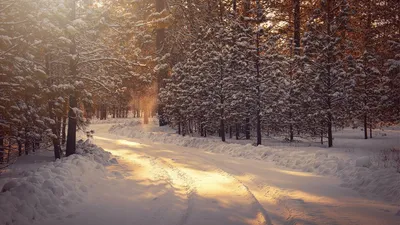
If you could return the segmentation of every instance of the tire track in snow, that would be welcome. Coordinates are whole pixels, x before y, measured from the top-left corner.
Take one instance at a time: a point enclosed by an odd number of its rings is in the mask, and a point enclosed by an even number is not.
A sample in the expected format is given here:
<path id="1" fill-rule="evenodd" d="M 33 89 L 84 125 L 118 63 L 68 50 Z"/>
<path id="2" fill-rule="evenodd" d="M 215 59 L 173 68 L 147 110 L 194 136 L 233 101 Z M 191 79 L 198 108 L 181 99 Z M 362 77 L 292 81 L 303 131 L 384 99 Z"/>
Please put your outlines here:
<path id="1" fill-rule="evenodd" d="M 163 170 L 167 172 L 171 180 L 171 184 L 174 188 L 178 188 L 175 186 L 183 186 L 186 192 L 187 200 L 187 208 L 179 223 L 176 225 L 183 225 L 187 224 L 188 219 L 193 209 L 196 193 L 197 195 L 197 187 L 196 183 L 193 178 L 181 170 L 174 166 L 170 163 L 158 157 L 152 157 L 148 160 L 152 161 L 152 165 L 159 167 Z M 222 176 L 234 181 L 236 183 L 242 188 L 238 189 L 244 190 L 247 196 L 251 202 L 252 207 L 254 207 L 254 211 L 258 211 L 261 215 L 261 217 L 258 217 L 258 224 L 263 225 L 273 225 L 269 217 L 267 212 L 247 185 L 246 185 L 235 176 L 218 167 L 218 165 L 214 161 L 198 155 L 196 154 L 192 154 L 203 160 L 206 164 L 215 168 L 212 172 L 216 172 Z M 181 182 L 183 181 L 185 185 L 177 185 L 173 177 L 177 177 Z M 168 167 L 168 170 L 164 169 Z"/>
<path id="2" fill-rule="evenodd" d="M 285 220 L 284 225 L 290 225 L 307 224 L 301 219 L 305 214 L 305 207 L 307 207 L 307 203 L 300 199 L 291 198 L 288 190 L 282 189 L 277 190 L 277 189 L 259 182 L 252 176 L 250 176 L 250 180 L 246 182 L 251 182 L 254 186 L 258 188 L 262 194 L 266 199 L 274 200 L 280 208 L 284 209 L 284 215 Z M 242 182 L 239 178 L 228 172 L 224 170 L 219 168 L 219 171 L 224 174 L 231 177 L 236 180 L 243 185 L 251 196 L 254 201 L 254 204 L 257 205 L 263 214 L 266 220 L 266 224 L 273 224 L 268 216 L 268 212 L 264 208 L 258 199 L 247 185 Z M 239 171 L 221 162 L 217 162 L 216 160 L 207 158 L 191 152 L 189 153 L 208 161 L 212 161 L 214 165 L 219 165 L 235 173 L 242 174 Z M 316 214 L 313 216 L 316 220 L 315 215 L 321 214 L 320 210 L 308 207 L 309 212 L 308 214 Z M 336 224 L 336 221 L 329 220 L 329 224 Z M 324 222 L 327 222 L 325 217 Z"/>
<path id="3" fill-rule="evenodd" d="M 148 165 L 152 166 L 151 167 L 151 172 L 145 174 L 150 175 L 148 179 L 153 181 L 156 182 L 163 181 L 167 185 L 173 189 L 174 189 L 173 185 L 172 184 L 171 179 L 166 171 L 161 167 L 157 166 L 153 166 L 152 160 L 150 156 L 139 154 L 138 154 L 137 158 L 133 159 L 134 158 L 126 159 L 122 156 L 116 156 L 119 158 L 120 162 L 131 163 L 137 166 L 141 167 L 145 167 Z M 166 216 L 162 213 L 165 209 L 161 206 L 163 205 L 160 205 L 153 211 L 151 216 L 142 215 L 145 217 L 149 217 L 153 218 L 153 219 L 158 222 L 152 224 L 163 224 L 163 220 L 164 220 L 163 216 Z M 156 196 L 153 200 L 158 200 L 160 196 Z M 119 164 L 116 165 L 120 167 L 125 163 Z M 138 222 L 138 224 L 143 225 L 147 224 Z M 122 170 L 126 170 L 126 168 L 122 168 Z M 149 188 L 152 189 L 152 187 Z"/>
<path id="4" fill-rule="evenodd" d="M 262 196 L 260 196 L 270 200 L 274 200 L 279 208 L 283 209 L 284 217 L 285 218 L 284 225 L 303 225 L 308 223 L 304 221 L 304 217 L 311 218 L 311 221 L 321 221 L 321 224 L 330 224 L 334 225 L 338 223 L 334 220 L 329 218 L 321 217 L 324 213 L 318 208 L 314 206 L 309 204 L 303 200 L 291 195 L 288 190 L 284 189 L 279 189 L 266 185 L 262 182 L 256 181 L 256 178 L 252 176 L 248 176 L 251 178 L 247 182 L 251 182 L 252 186 L 256 187 L 262 194 Z M 191 152 L 189 153 L 202 159 L 208 162 L 212 161 L 213 165 L 218 165 L 220 171 L 225 174 L 235 179 L 245 187 L 252 198 L 255 201 L 254 204 L 258 205 L 266 220 L 266 224 L 273 224 L 271 220 L 268 216 L 268 212 L 263 207 L 259 200 L 247 185 L 234 175 L 220 168 L 222 167 L 237 174 L 246 175 L 230 166 L 227 166 L 224 162 L 219 162 L 211 158 L 207 158 L 203 156 Z"/>
<path id="5" fill-rule="evenodd" d="M 257 185 L 259 189 L 261 189 L 264 196 L 275 201 L 281 212 L 283 212 L 284 218 L 285 220 L 283 224 L 286 225 L 304 225 L 327 224 L 334 225 L 338 224 L 336 220 L 331 218 L 326 217 L 323 210 L 326 209 L 327 205 L 315 205 L 311 202 L 308 202 L 301 197 L 287 189 L 283 188 L 277 188 L 266 185 L 262 182 L 255 181 L 254 176 L 251 179 L 253 183 Z M 334 210 L 335 206 L 331 205 L 329 209 Z M 354 224 L 353 222 L 349 222 L 346 224 Z"/>
<path id="6" fill-rule="evenodd" d="M 218 169 L 219 172 L 225 176 L 229 177 L 233 179 L 241 185 L 245 190 L 252 200 L 253 205 L 260 211 L 262 215 L 264 220 L 263 221 L 259 221 L 259 224 L 272 225 L 272 223 L 269 217 L 267 212 L 253 193 L 249 188 L 247 185 L 246 185 L 235 176 L 221 169 Z"/>
<path id="7" fill-rule="evenodd" d="M 174 196 L 175 195 L 180 192 L 184 192 L 184 196 L 183 199 L 186 198 L 186 208 L 184 211 L 182 216 L 178 217 L 179 222 L 175 225 L 185 225 L 192 211 L 194 199 L 193 197 L 196 193 L 196 188 L 194 185 L 194 181 L 186 174 L 166 161 L 158 157 L 150 155 L 148 152 L 145 152 L 135 148 L 129 148 L 130 151 L 134 152 L 134 154 L 128 155 L 126 160 L 135 165 L 149 169 L 151 169 L 146 174 L 152 182 L 162 181 L 169 185 L 172 188 Z M 161 208 L 156 211 L 152 217 L 158 221 L 158 224 L 164 224 L 165 222 L 162 217 L 165 216 L 161 212 L 164 210 L 168 210 L 168 208 L 164 209 Z M 124 152 L 120 154 L 116 154 L 120 157 L 125 158 Z M 126 147 L 126 146 L 116 143 L 115 146 L 121 146 Z M 113 149 L 106 149 L 113 152 Z M 178 198 L 181 196 L 176 196 L 174 197 Z M 157 196 L 154 200 L 158 200 Z M 114 151 L 115 154 L 118 151 Z"/>
<path id="8" fill-rule="evenodd" d="M 154 156 L 149 152 L 138 148 L 133 151 L 142 157 L 139 158 L 149 161 L 152 167 L 157 168 L 153 174 L 159 174 L 158 180 L 160 178 L 171 185 L 174 190 L 183 190 L 186 197 L 186 209 L 177 225 L 184 225 L 188 223 L 188 219 L 192 213 L 194 207 L 195 197 L 197 194 L 197 186 L 194 177 L 197 182 L 200 178 L 196 176 L 191 177 L 186 173 L 167 161 L 155 155 Z M 195 154 L 192 155 L 197 157 L 197 161 L 203 161 L 205 165 L 206 165 L 212 168 L 201 172 L 209 173 L 215 173 L 232 181 L 238 184 L 238 194 L 242 189 L 245 198 L 249 200 L 250 211 L 256 213 L 257 223 L 268 225 L 272 224 L 267 212 L 263 207 L 257 198 L 248 186 L 245 185 L 240 179 L 220 168 L 219 164 L 214 160 Z M 227 194 L 226 189 L 223 194 Z M 153 178 L 157 180 L 157 176 Z M 185 155 L 184 160 L 187 159 Z M 227 196 L 231 195 L 229 192 Z M 198 183 L 203 185 L 203 183 Z"/>
<path id="9" fill-rule="evenodd" d="M 252 203 L 255 207 L 257 209 L 261 212 L 263 219 L 263 221 L 259 221 L 259 224 L 271 225 L 273 224 L 271 220 L 268 215 L 268 213 L 265 209 L 251 190 L 248 186 L 244 184 L 241 180 L 232 174 L 222 169 L 218 165 L 222 164 L 221 163 L 216 161 L 216 160 L 204 157 L 199 155 L 192 152 L 187 152 L 190 154 L 200 158 L 207 162 L 210 165 L 217 167 L 217 171 L 222 175 L 230 178 L 234 180 L 242 186 L 249 196 L 252 201 Z M 222 165 L 226 167 L 223 163 Z"/>
<path id="10" fill-rule="evenodd" d="M 276 206 L 281 210 L 279 210 L 283 215 L 284 220 L 282 225 L 303 225 L 328 224 L 333 225 L 338 224 L 334 221 L 326 218 L 322 219 L 316 216 L 322 214 L 318 208 L 313 207 L 306 202 L 302 199 L 292 195 L 287 189 L 282 188 L 278 188 L 268 185 L 264 184 L 264 182 L 257 181 L 254 176 L 248 176 L 251 178 L 246 182 L 251 182 L 259 191 L 264 198 L 268 200 L 276 203 Z M 310 223 L 305 220 L 306 217 L 313 218 L 308 221 L 320 221 L 315 223 Z M 240 173 L 233 169 L 229 168 L 231 170 Z"/>
<path id="11" fill-rule="evenodd" d="M 176 225 L 185 225 L 192 211 L 194 202 L 194 197 L 197 191 L 195 186 L 194 184 L 194 180 L 192 179 L 186 174 L 180 170 L 164 160 L 161 159 L 157 157 L 152 157 L 154 158 L 150 158 L 151 164 L 158 167 L 166 173 L 167 173 L 171 185 L 175 190 L 181 188 L 183 188 L 185 192 L 187 199 L 187 207 L 180 220 L 178 224 Z M 159 165 L 162 164 L 166 166 L 169 170 L 168 172 L 164 167 L 163 167 Z M 174 179 L 171 177 L 176 177 L 180 180 L 174 182 Z M 178 182 L 183 182 L 183 185 L 182 184 L 178 184 Z M 178 186 L 182 186 L 183 187 L 176 187 Z"/>

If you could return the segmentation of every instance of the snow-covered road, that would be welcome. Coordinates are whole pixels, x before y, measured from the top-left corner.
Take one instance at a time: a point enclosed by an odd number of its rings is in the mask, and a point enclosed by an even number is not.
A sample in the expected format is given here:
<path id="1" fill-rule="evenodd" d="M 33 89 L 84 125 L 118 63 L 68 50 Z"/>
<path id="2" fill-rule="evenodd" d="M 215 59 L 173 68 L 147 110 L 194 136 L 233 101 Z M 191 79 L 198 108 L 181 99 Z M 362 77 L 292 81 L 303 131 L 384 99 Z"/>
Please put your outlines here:
<path id="1" fill-rule="evenodd" d="M 108 133 L 109 125 L 92 125 L 95 132 L 95 144 L 119 157 L 119 163 L 108 168 L 114 176 L 93 186 L 86 201 L 72 210 L 64 217 L 60 217 L 44 224 L 87 224 L 100 225 L 105 224 L 132 225 L 163 224 L 180 225 L 271 224 L 349 224 L 392 225 L 400 224 L 400 217 L 395 215 L 398 210 L 398 206 L 366 199 L 353 190 L 340 187 L 340 181 L 335 178 L 282 169 L 269 162 L 235 158 L 226 155 L 214 154 L 196 149 L 164 144 L 150 143 L 140 140 L 116 136 Z"/>

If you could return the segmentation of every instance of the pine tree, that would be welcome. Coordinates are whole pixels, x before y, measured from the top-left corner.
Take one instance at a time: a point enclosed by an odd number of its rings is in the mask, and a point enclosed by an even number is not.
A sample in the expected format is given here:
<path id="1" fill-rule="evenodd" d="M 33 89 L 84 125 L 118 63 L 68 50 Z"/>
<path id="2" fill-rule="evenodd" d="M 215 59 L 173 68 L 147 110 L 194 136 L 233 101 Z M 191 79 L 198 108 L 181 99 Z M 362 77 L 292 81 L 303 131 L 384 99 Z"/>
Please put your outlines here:
<path id="1" fill-rule="evenodd" d="M 316 122 L 322 125 L 321 133 L 327 133 L 328 137 L 328 146 L 333 147 L 333 129 L 334 123 L 340 126 L 343 122 L 341 116 L 344 111 L 343 104 L 347 96 L 346 89 L 350 85 L 347 71 L 346 70 L 346 53 L 349 43 L 345 35 L 349 30 L 348 24 L 349 14 L 349 6 L 346 1 L 327 0 L 325 1 L 320 1 L 317 9 L 315 10 L 314 15 L 308 23 L 308 29 L 304 37 L 305 47 L 305 53 L 308 59 L 308 65 L 311 73 L 315 74 L 314 93 L 314 104 L 316 115 L 320 120 Z"/>

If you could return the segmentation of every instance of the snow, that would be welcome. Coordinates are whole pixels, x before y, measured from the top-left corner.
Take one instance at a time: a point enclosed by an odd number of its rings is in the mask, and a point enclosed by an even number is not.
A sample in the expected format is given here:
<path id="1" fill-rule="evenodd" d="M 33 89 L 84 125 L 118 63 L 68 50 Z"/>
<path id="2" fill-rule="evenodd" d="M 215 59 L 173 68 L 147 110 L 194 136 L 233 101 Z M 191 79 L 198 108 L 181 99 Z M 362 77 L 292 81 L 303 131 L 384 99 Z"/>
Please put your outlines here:
<path id="1" fill-rule="evenodd" d="M 74 35 L 78 33 L 78 30 L 74 27 L 70 25 L 67 26 L 67 31 L 70 35 Z"/>
<path id="2" fill-rule="evenodd" d="M 79 108 L 78 107 L 74 107 L 72 108 L 71 108 L 75 116 L 82 115 L 83 111 Z"/>
<path id="3" fill-rule="evenodd" d="M 268 142 L 266 147 L 262 145 L 257 147 L 250 144 L 224 143 L 219 140 L 210 138 L 190 137 L 189 136 L 183 137 L 175 133 L 175 131 L 167 127 L 155 127 L 152 125 L 146 126 L 137 121 L 134 121 L 115 125 L 110 128 L 110 132 L 121 136 L 156 142 L 200 149 L 204 150 L 208 152 L 227 154 L 234 157 L 249 159 L 253 159 L 272 162 L 281 167 L 327 176 L 334 176 L 339 177 L 342 181 L 341 186 L 351 188 L 367 195 L 380 198 L 398 204 L 400 203 L 400 191 L 399 187 L 400 179 L 400 173 L 394 168 L 386 168 L 381 166 L 376 156 L 382 148 L 396 147 L 400 146 L 400 139 L 397 132 L 392 135 L 378 137 L 366 141 L 362 139 L 357 140 L 353 135 L 355 131 L 349 130 L 338 132 L 335 141 L 340 148 L 334 149 L 330 149 L 312 146 L 311 142 L 308 147 L 305 143 L 300 143 L 294 146 L 287 146 L 287 144 L 282 142 Z M 391 132 L 386 129 L 385 134 Z M 371 158 L 375 159 L 373 162 Z"/>
<path id="4" fill-rule="evenodd" d="M 118 119 L 124 124 L 114 125 L 110 121 L 118 122 L 117 118 L 90 125 L 89 130 L 95 130 L 93 139 L 77 142 L 78 154 L 53 162 L 50 154 L 24 157 L 9 169 L 16 172 L 21 176 L 7 176 L 0 181 L 6 180 L 5 192 L 0 193 L 0 224 L 67 225 L 94 225 L 169 224 L 173 225 L 268 224 L 280 225 L 295 224 L 397 225 L 399 206 L 395 201 L 373 197 L 373 193 L 385 193 L 395 177 L 388 169 L 377 164 L 375 158 L 371 157 L 369 166 L 362 159 L 373 150 L 363 152 L 353 143 L 353 149 L 327 149 L 314 146 L 310 143 L 295 142 L 292 147 L 290 143 L 269 139 L 266 143 L 272 146 L 256 147 L 250 144 L 230 143 L 221 143 L 213 138 L 183 137 L 176 135 L 172 129 L 167 127 L 156 127 L 156 121 L 144 126 L 138 119 Z M 340 147 L 352 144 L 351 131 L 344 131 L 343 135 L 335 140 Z M 36 158 L 36 162 L 29 168 L 24 160 Z M 389 132 L 388 136 L 382 136 L 386 141 L 388 147 L 393 137 Z M 393 198 L 398 196 L 397 189 L 391 189 Z M 312 169 L 303 173 L 303 168 Z M 356 166 L 357 159 L 361 166 Z M 288 167 L 298 168 L 293 170 Z"/>
<path id="5" fill-rule="evenodd" d="M 22 176 L 12 178 L 8 177 L 1 179 L 1 183 L 5 183 L 0 194 L 0 225 L 16 225 L 31 224 L 64 212 L 66 208 L 82 202 L 84 197 L 87 193 L 96 183 L 99 178 L 106 176 L 105 166 L 117 163 L 116 159 L 109 153 L 99 148 L 87 141 L 85 142 L 81 141 L 77 145 L 78 154 L 52 162 L 48 162 L 42 163 L 40 167 L 34 169 L 27 167 L 20 172 Z"/>
<path id="6" fill-rule="evenodd" d="M 81 19 L 77 19 L 73 21 L 72 24 L 76 27 L 81 29 L 85 27 L 86 26 L 86 22 L 85 22 Z"/>
<path id="7" fill-rule="evenodd" d="M 65 37 L 59 37 L 60 42 L 61 41 L 66 45 L 70 45 L 72 43 L 71 40 Z"/>
<path id="8" fill-rule="evenodd" d="M 361 157 L 357 159 L 355 164 L 357 168 L 358 167 L 364 167 L 368 168 L 372 166 L 372 163 L 370 157 L 366 156 L 362 156 L 364 157 Z"/>
<path id="9" fill-rule="evenodd" d="M 142 199 L 140 205 L 145 208 L 149 208 L 150 201 L 157 201 L 157 208 L 152 208 L 142 217 L 137 218 L 136 214 L 132 216 L 138 224 L 164 224 L 278 224 L 374 224 L 379 225 L 383 224 L 392 225 L 398 224 L 398 218 L 395 214 L 399 210 L 398 205 L 386 203 L 355 191 L 349 188 L 344 188 L 340 186 L 342 182 L 339 178 L 312 173 L 296 171 L 279 167 L 271 160 L 256 160 L 249 151 L 245 151 L 244 157 L 235 157 L 211 151 L 212 147 L 222 148 L 211 139 L 207 139 L 210 149 L 199 149 L 200 145 L 204 147 L 207 142 L 193 141 L 201 138 L 194 139 L 187 136 L 192 141 L 184 141 L 176 136 L 171 129 L 164 127 L 156 127 L 155 124 L 145 125 L 133 120 L 125 131 L 129 130 L 142 138 L 132 138 L 106 133 L 112 125 L 100 124 L 94 125 L 90 128 L 96 130 L 95 142 L 114 154 L 119 156 L 138 165 L 137 171 L 138 180 L 159 178 L 147 184 L 146 195 L 150 199 Z M 151 186 L 161 183 L 166 184 L 166 189 L 171 186 L 177 190 L 186 190 L 185 192 L 168 200 L 170 204 L 165 203 L 165 194 L 158 195 Z M 180 223 L 170 215 L 171 210 L 179 208 L 174 201 L 177 197 L 187 204 L 187 208 L 182 210 L 184 222 Z M 313 157 L 322 160 L 333 156 L 320 148 L 312 153 Z M 258 150 L 252 145 L 242 146 L 240 147 L 254 151 Z M 223 144 L 227 149 L 233 144 Z M 290 147 L 286 148 L 279 147 L 289 152 Z M 368 168 L 357 168 L 361 172 Z M 89 224 L 96 224 L 93 219 Z M 125 128 L 121 125 L 113 127 Z M 338 167 L 344 166 L 339 162 Z M 164 189 L 161 193 L 169 192 Z M 296 162 L 302 164 L 301 159 Z M 296 155 L 293 151 L 289 153 Z"/>

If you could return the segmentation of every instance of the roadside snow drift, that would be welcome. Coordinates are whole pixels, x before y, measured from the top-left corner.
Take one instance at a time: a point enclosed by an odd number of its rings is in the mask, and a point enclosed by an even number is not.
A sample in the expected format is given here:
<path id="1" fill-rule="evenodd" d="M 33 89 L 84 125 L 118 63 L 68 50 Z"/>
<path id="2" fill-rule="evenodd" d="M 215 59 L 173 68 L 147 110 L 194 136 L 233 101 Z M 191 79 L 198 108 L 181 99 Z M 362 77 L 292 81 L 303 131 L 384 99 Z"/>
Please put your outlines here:
<path id="1" fill-rule="evenodd" d="M 282 148 L 262 146 L 257 147 L 250 144 L 243 145 L 239 144 L 227 144 L 215 139 L 192 137 L 187 136 L 183 137 L 175 133 L 171 128 L 159 127 L 141 126 L 139 121 L 133 121 L 129 123 L 114 125 L 108 131 L 117 135 L 163 143 L 195 148 L 202 149 L 210 152 L 228 154 L 235 157 L 250 159 L 274 161 L 277 165 L 288 168 L 323 175 L 331 175 L 340 177 L 343 181 L 342 186 L 352 188 L 363 194 L 373 195 L 394 203 L 400 203 L 400 173 L 394 168 L 386 168 L 381 165 L 375 156 L 363 156 L 355 160 L 350 158 L 332 154 L 327 150 L 322 149 L 318 151 L 313 151 L 306 148 Z"/>
<path id="2" fill-rule="evenodd" d="M 92 186 L 96 183 L 98 179 L 106 177 L 106 171 L 104 167 L 110 164 L 116 163 L 116 159 L 112 158 L 112 154 L 92 144 L 88 139 L 86 142 L 80 141 L 77 145 L 77 154 L 44 165 L 35 171 L 25 171 L 22 178 L 13 179 L 7 182 L 2 188 L 0 195 L 0 225 L 27 225 L 58 214 L 70 205 L 80 203 Z"/>

